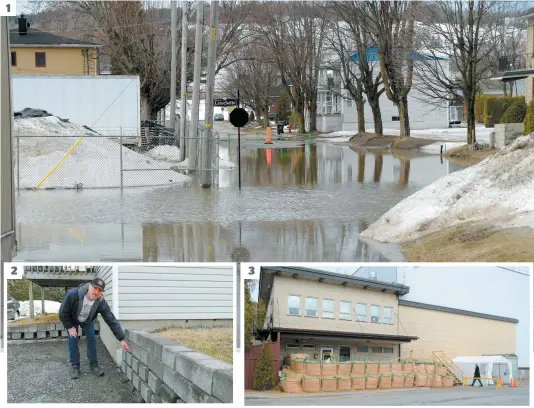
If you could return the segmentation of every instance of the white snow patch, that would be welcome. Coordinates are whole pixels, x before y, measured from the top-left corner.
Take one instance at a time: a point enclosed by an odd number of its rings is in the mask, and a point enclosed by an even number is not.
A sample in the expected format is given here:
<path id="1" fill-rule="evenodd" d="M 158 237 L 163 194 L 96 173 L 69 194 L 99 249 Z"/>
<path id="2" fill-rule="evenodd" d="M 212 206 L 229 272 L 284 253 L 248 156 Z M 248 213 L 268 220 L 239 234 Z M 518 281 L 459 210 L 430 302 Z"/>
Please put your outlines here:
<path id="1" fill-rule="evenodd" d="M 356 133 L 355 131 L 337 131 L 335 132 L 328 133 L 326 134 L 322 134 L 321 137 L 316 139 L 316 140 L 320 141 L 324 141 L 340 143 L 348 142 Z"/>
<path id="2" fill-rule="evenodd" d="M 534 134 L 519 138 L 500 152 L 467 169 L 455 172 L 443 177 L 402 201 L 390 210 L 360 235 L 383 242 L 401 243 L 416 239 L 427 233 L 466 222 L 475 222 L 480 221 L 493 224 L 497 227 L 507 228 L 534 225 L 534 151 Z"/>
<path id="3" fill-rule="evenodd" d="M 80 136 L 94 136 L 83 138 L 73 151 L 42 185 L 41 188 L 70 188 L 80 184 L 82 188 L 120 187 L 120 152 L 122 147 L 123 169 L 139 169 L 135 171 L 123 171 L 124 187 L 163 185 L 187 182 L 189 177 L 170 170 L 168 164 L 158 162 L 122 146 L 116 141 L 97 134 L 76 124 L 65 122 L 54 116 L 41 118 L 14 119 L 14 135 L 19 136 L 18 141 L 20 148 L 20 188 L 33 188 L 60 160 Z M 43 136 L 41 137 L 21 137 L 23 136 Z M 62 137 L 45 137 L 47 136 L 64 136 Z M 153 171 L 158 168 L 162 171 Z"/>
<path id="4" fill-rule="evenodd" d="M 460 127 L 458 128 L 447 128 L 410 130 L 410 136 L 416 138 L 426 138 L 435 140 L 454 141 L 467 143 L 467 127 Z M 475 130 L 477 141 L 489 141 L 489 134 L 494 131 L 494 128 L 487 128 L 482 125 L 477 125 Z M 384 129 L 383 133 L 387 135 L 400 135 L 400 129 Z"/>
<path id="5" fill-rule="evenodd" d="M 58 313 L 61 303 L 55 301 L 45 300 L 45 313 L 49 314 Z M 20 313 L 20 317 L 29 317 L 30 314 L 29 309 L 29 301 L 20 301 L 20 307 L 19 311 Z M 42 304 L 41 300 L 34 300 L 34 312 L 36 316 L 42 313 Z"/>
<path id="6" fill-rule="evenodd" d="M 166 145 L 164 146 L 157 146 L 145 153 L 145 155 L 157 160 L 172 161 L 180 161 L 180 149 L 176 146 L 170 146 Z"/>

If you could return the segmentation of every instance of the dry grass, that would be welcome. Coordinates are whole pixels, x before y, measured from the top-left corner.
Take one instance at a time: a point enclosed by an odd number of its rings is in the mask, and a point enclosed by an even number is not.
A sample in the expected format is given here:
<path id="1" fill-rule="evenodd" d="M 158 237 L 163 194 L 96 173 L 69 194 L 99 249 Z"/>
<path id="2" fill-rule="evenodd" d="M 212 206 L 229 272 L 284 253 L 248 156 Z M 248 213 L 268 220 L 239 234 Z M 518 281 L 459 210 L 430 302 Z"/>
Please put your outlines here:
<path id="1" fill-rule="evenodd" d="M 478 225 L 466 224 L 449 228 L 428 235 L 414 242 L 403 247 L 404 254 L 408 262 L 534 262 L 534 236 L 529 228 L 518 228 L 499 230 L 490 227 Z"/>
<path id="2" fill-rule="evenodd" d="M 217 328 L 168 328 L 155 332 L 159 335 L 182 345 L 188 347 L 197 351 L 232 364 L 233 362 L 233 327 L 219 327 Z"/>
<path id="3" fill-rule="evenodd" d="M 21 326 L 39 324 L 49 324 L 60 323 L 59 319 L 58 314 L 42 314 L 33 319 L 29 318 L 22 319 L 12 322 L 8 322 L 8 326 Z"/>
<path id="4" fill-rule="evenodd" d="M 493 149 L 488 149 L 469 151 L 469 145 L 465 145 L 456 147 L 449 150 L 444 154 L 450 161 L 456 164 L 463 165 L 471 165 L 476 164 L 480 162 L 490 156 L 496 153 L 499 150 Z"/>

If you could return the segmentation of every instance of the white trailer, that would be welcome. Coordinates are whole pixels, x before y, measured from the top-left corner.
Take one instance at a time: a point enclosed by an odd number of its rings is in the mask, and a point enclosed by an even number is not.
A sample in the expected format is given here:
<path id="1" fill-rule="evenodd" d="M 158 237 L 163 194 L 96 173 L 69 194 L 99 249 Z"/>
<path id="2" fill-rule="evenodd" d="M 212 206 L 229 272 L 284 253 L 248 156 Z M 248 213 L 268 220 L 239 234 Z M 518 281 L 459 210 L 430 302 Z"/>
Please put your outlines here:
<path id="1" fill-rule="evenodd" d="M 13 111 L 18 112 L 26 108 L 43 109 L 55 116 L 66 119 L 79 125 L 84 125 L 105 136 L 117 138 L 122 134 L 123 138 L 123 144 L 131 144 L 140 145 L 141 141 L 140 118 L 140 81 L 138 76 L 117 76 L 113 75 L 93 76 L 33 75 L 12 75 L 12 94 Z"/>

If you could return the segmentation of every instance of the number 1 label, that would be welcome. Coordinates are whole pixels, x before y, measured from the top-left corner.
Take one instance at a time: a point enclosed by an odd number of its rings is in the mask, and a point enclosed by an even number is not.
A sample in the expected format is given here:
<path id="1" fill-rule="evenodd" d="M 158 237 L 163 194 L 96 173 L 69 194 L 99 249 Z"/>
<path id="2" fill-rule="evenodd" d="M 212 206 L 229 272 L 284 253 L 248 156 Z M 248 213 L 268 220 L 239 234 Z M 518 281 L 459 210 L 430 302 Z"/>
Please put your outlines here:
<path id="1" fill-rule="evenodd" d="M 0 16 L 15 16 L 16 14 L 16 0 L 0 0 L 0 5 L 1 3 L 0 10 Z"/>

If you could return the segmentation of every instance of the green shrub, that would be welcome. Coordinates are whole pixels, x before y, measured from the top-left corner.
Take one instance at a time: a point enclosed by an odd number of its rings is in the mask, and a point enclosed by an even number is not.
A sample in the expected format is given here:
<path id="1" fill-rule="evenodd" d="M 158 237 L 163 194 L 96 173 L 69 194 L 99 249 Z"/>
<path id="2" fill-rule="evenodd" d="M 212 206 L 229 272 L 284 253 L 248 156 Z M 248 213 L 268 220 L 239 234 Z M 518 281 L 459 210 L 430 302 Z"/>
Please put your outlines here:
<path id="1" fill-rule="evenodd" d="M 523 98 L 517 100 L 510 105 L 503 114 L 501 118 L 500 123 L 521 123 L 524 121 L 526 113 L 526 106 L 525 102 Z"/>
<path id="2" fill-rule="evenodd" d="M 476 95 L 475 100 L 475 121 L 478 123 L 484 123 L 484 106 L 485 102 L 488 97 L 487 95 L 481 95 L 483 94 L 479 95 Z"/>
<path id="3" fill-rule="evenodd" d="M 265 343 L 253 373 L 253 389 L 259 391 L 263 391 L 272 389 L 276 384 L 276 379 L 273 370 L 273 358 L 270 346 L 270 342 Z"/>
<path id="4" fill-rule="evenodd" d="M 500 123 L 501 117 L 505 112 L 508 107 L 523 97 L 504 97 L 488 96 L 484 101 L 484 123 L 485 127 L 493 127 L 496 123 Z"/>
<path id="5" fill-rule="evenodd" d="M 284 92 L 282 96 L 281 96 L 277 99 L 275 104 L 276 106 L 276 120 L 279 121 L 288 121 L 291 113 L 290 108 L 290 98 L 286 91 Z"/>
<path id="6" fill-rule="evenodd" d="M 524 128 L 523 135 L 527 135 L 533 132 L 534 132 L 534 100 L 532 100 L 527 107 L 524 122 L 523 120 Z"/>

